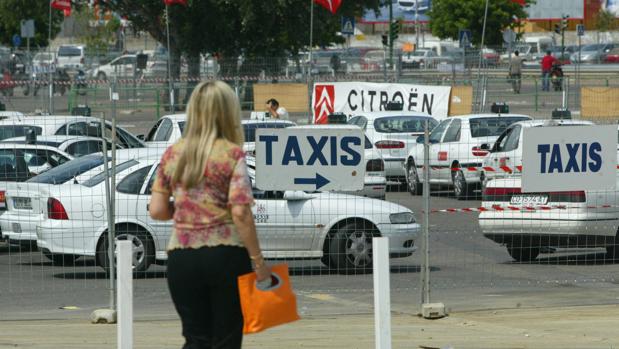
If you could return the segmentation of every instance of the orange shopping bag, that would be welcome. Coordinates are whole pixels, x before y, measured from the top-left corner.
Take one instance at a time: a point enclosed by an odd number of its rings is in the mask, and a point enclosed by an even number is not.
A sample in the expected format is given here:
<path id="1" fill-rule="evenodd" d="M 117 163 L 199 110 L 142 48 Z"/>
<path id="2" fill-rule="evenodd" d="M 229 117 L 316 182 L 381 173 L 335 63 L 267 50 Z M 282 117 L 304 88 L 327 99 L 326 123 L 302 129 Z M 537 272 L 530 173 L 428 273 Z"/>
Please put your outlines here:
<path id="1" fill-rule="evenodd" d="M 256 274 L 252 272 L 238 277 L 238 282 L 241 305 L 244 319 L 244 323 L 243 334 L 256 333 L 275 326 L 298 320 L 299 316 L 297 312 L 296 303 L 296 297 L 293 291 L 289 280 L 288 267 L 286 264 L 279 264 L 271 267 L 272 279 L 272 286 L 266 289 L 262 289 L 257 286 L 256 279 Z"/>

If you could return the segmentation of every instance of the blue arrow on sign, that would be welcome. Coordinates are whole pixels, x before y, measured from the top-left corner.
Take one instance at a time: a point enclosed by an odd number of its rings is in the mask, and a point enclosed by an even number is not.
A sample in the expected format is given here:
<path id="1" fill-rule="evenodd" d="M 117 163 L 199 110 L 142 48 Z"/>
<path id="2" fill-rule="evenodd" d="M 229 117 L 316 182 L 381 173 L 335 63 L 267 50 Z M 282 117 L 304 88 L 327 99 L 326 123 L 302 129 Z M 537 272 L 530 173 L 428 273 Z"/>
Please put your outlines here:
<path id="1" fill-rule="evenodd" d="M 294 184 L 303 185 L 316 185 L 316 190 L 320 189 L 320 188 L 329 183 L 331 182 L 326 178 L 317 173 L 316 174 L 315 178 L 295 178 L 294 180 Z"/>

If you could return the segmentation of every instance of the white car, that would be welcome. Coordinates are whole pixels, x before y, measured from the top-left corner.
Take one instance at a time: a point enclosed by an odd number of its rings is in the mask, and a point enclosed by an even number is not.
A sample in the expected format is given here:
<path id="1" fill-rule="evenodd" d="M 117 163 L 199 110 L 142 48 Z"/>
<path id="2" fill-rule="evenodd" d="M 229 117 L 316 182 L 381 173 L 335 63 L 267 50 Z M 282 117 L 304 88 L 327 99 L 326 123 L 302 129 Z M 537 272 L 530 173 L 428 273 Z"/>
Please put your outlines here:
<path id="1" fill-rule="evenodd" d="M 6 196 L 16 193 L 24 193 L 25 197 L 15 198 L 12 202 L 6 201 L 5 206 L 6 210 L 0 217 L 0 227 L 4 238 L 8 239 L 9 243 L 22 245 L 31 244 L 36 240 L 36 226 L 42 222 L 44 217 L 40 211 L 28 209 L 24 211 L 24 208 L 32 207 L 33 202 L 37 203 L 36 199 L 52 187 L 68 183 L 81 187 L 81 183 L 87 183 L 93 177 L 101 178 L 104 167 L 104 158 L 102 154 L 90 154 L 61 164 L 21 183 L 5 181 L 0 183 L 5 191 L 0 192 Z M 135 149 L 125 149 L 117 151 L 117 169 L 121 169 L 135 162 L 134 159 L 143 157 L 160 158 L 165 149 L 155 150 L 148 148 L 139 148 Z M 53 154 L 45 154 L 58 164 Z M 92 209 L 92 201 L 85 206 Z M 29 188 L 27 193 L 22 192 L 22 188 Z M 93 199 L 84 196 L 84 200 Z M 111 155 L 107 158 L 111 160 Z"/>
<path id="2" fill-rule="evenodd" d="M 515 261 L 530 261 L 536 258 L 539 254 L 556 248 L 571 247 L 605 247 L 607 251 L 607 258 L 613 260 L 619 257 L 619 212 L 617 208 L 619 204 L 619 194 L 618 190 L 602 191 L 571 191 L 563 192 L 521 193 L 521 177 L 511 177 L 509 178 L 498 178 L 488 182 L 483 194 L 482 206 L 491 210 L 479 214 L 479 223 L 485 237 L 500 244 L 506 245 L 508 253 Z M 493 211 L 493 207 L 521 207 L 521 210 Z M 565 207 L 565 209 L 523 209 L 539 205 L 550 207 Z M 619 189 L 619 175 L 616 185 Z"/>
<path id="3" fill-rule="evenodd" d="M 109 78 L 117 77 L 124 78 L 134 78 L 135 71 L 137 62 L 137 56 L 133 54 L 129 54 L 127 55 L 123 55 L 116 58 L 106 64 L 101 65 L 93 69 L 89 72 L 89 76 L 98 80 L 105 80 Z"/>
<path id="4" fill-rule="evenodd" d="M 480 169 L 483 159 L 488 153 L 490 146 L 505 129 L 513 123 L 532 119 L 528 116 L 511 114 L 475 114 L 471 115 L 455 116 L 444 120 L 433 129 L 429 137 L 430 148 L 429 152 L 430 184 L 453 185 L 454 194 L 459 199 L 467 198 L 471 193 L 473 186 L 480 184 Z M 407 155 L 404 165 L 408 189 L 411 194 L 416 195 L 421 193 L 423 181 L 422 170 L 424 162 L 423 136 Z M 476 167 L 477 171 L 468 171 L 469 167 Z"/>
<path id="5" fill-rule="evenodd" d="M 99 152 L 103 152 L 103 139 L 101 138 L 84 136 L 60 135 L 54 135 L 52 136 L 37 136 L 36 139 L 30 140 L 26 140 L 25 137 L 20 137 L 5 139 L 0 143 L 26 144 L 38 146 L 48 146 L 54 148 L 70 155 L 72 158 Z M 111 142 L 108 139 L 106 143 L 107 150 L 111 150 Z M 118 149 L 122 149 L 124 145 L 119 142 L 117 142 Z"/>
<path id="6" fill-rule="evenodd" d="M 431 68 L 435 67 L 438 63 L 438 56 L 435 51 L 431 49 L 419 48 L 414 51 L 410 52 L 403 52 L 401 58 L 402 69 L 413 68 Z"/>
<path id="7" fill-rule="evenodd" d="M 4 140 L 10 138 L 23 137 L 29 129 L 34 130 L 37 136 L 58 135 L 88 136 L 93 137 L 102 137 L 101 123 L 101 119 L 93 117 L 77 116 L 26 116 L 24 117 L 0 120 L 0 140 Z M 147 146 L 144 143 L 132 134 L 118 125 L 116 128 L 118 141 L 125 148 L 142 148 Z M 112 137 L 112 123 L 106 120 L 104 138 L 109 141 Z"/>
<path id="8" fill-rule="evenodd" d="M 402 11 L 425 11 L 429 9 L 430 3 L 429 5 L 429 0 L 399 0 L 397 1 L 398 5 Z"/>
<path id="9" fill-rule="evenodd" d="M 83 69 L 85 62 L 85 46 L 81 45 L 61 45 L 58 49 L 56 55 L 56 65 L 58 68 L 73 69 Z"/>
<path id="10" fill-rule="evenodd" d="M 520 175 L 518 168 L 522 166 L 522 151 L 523 135 L 524 129 L 532 127 L 559 126 L 574 126 L 593 125 L 591 121 L 577 120 L 532 120 L 517 122 L 509 126 L 498 138 L 490 150 L 490 152 L 483 160 L 481 173 L 480 175 L 483 187 L 489 180 L 499 177 L 504 177 L 516 175 Z"/>
<path id="11" fill-rule="evenodd" d="M 317 258 L 342 272 L 353 272 L 369 268 L 372 262 L 371 247 L 373 236 L 389 237 L 391 257 L 403 257 L 411 255 L 416 248 L 415 244 L 420 227 L 415 221 L 413 212 L 402 206 L 385 201 L 340 194 L 293 192 L 260 192 L 255 192 L 256 204 L 252 207 L 261 244 L 265 258 Z M 98 264 L 105 267 L 107 255 L 107 222 L 103 180 L 105 175 L 101 174 L 79 184 L 50 185 L 33 183 L 18 183 L 6 193 L 10 212 L 23 222 L 28 217 L 43 220 L 36 223 L 37 244 L 47 256 L 60 263 L 72 262 L 81 256 L 95 257 Z M 151 219 L 148 213 L 150 190 L 160 157 L 145 157 L 138 160 L 130 160 L 118 164 L 116 194 L 116 239 L 132 240 L 134 248 L 134 267 L 136 271 L 146 270 L 150 264 L 167 259 L 166 246 L 172 230 L 172 221 L 158 221 Z M 5 213 L 0 219 L 3 227 L 10 224 Z"/>
<path id="12" fill-rule="evenodd" d="M 377 149 L 385 163 L 385 173 L 388 180 L 404 180 L 405 174 L 402 166 L 410 149 L 416 142 L 417 136 L 424 134 L 425 122 L 429 122 L 428 126 L 430 130 L 437 124 L 436 120 L 429 116 L 415 113 L 399 111 L 389 111 L 385 112 L 377 112 L 358 114 L 348 120 L 349 124 L 356 125 L 362 128 L 369 139 Z"/>

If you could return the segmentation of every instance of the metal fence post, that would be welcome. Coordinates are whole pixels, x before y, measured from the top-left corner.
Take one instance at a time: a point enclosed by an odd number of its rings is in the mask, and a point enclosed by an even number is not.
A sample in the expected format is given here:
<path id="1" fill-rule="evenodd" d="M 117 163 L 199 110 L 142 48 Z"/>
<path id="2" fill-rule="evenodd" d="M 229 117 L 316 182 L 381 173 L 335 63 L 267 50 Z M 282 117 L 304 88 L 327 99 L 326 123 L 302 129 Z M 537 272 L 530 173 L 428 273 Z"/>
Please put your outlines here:
<path id="1" fill-rule="evenodd" d="M 430 278 L 429 255 L 429 213 L 430 207 L 429 160 L 429 128 L 428 121 L 426 121 L 424 127 L 424 146 L 423 175 L 424 180 L 423 185 L 423 196 L 424 210 L 423 217 L 424 221 L 423 228 L 423 261 L 421 275 L 422 281 L 421 304 L 430 303 Z"/>
<path id="2" fill-rule="evenodd" d="M 534 100 L 535 111 L 538 111 L 539 96 L 538 83 L 538 79 L 536 78 L 534 78 L 534 85 L 535 89 Z"/>
<path id="3" fill-rule="evenodd" d="M 390 290 L 390 273 L 389 250 L 389 239 L 386 237 L 372 237 L 373 261 L 373 277 L 374 299 L 375 338 L 375 349 L 391 349 L 392 345 L 391 338 L 391 313 Z"/>
<path id="4" fill-rule="evenodd" d="M 113 80 L 110 90 L 112 125 L 111 166 L 110 172 L 106 172 L 109 176 L 106 181 L 108 181 L 109 198 L 108 213 L 108 249 L 109 269 L 111 292 L 111 308 L 115 310 L 115 300 L 114 296 L 115 292 L 115 284 L 114 280 L 115 276 L 115 260 L 114 255 L 115 235 L 115 226 L 114 222 L 115 212 L 115 172 L 116 130 L 116 101 L 119 97 L 116 91 L 116 79 Z M 102 126 L 104 132 L 106 127 L 104 120 Z M 105 165 L 107 162 L 107 153 L 104 161 Z M 104 137 L 105 133 L 102 134 Z"/>
<path id="5" fill-rule="evenodd" d="M 563 81 L 562 82 L 563 87 L 562 90 L 562 108 L 567 110 L 568 106 L 569 84 L 569 77 L 564 77 Z"/>
<path id="6" fill-rule="evenodd" d="M 118 288 L 117 286 L 118 298 L 117 344 L 119 349 L 129 349 L 133 348 L 133 286 L 132 263 L 132 241 L 119 241 L 117 245 L 118 263 Z"/>

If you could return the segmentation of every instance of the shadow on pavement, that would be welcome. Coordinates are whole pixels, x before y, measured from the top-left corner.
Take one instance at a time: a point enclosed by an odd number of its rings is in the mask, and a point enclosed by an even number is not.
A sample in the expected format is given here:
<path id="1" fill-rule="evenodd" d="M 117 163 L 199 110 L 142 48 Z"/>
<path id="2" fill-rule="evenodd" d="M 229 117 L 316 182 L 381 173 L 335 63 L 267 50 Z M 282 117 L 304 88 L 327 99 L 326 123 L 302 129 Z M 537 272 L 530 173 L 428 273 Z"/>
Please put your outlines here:
<path id="1" fill-rule="evenodd" d="M 599 253 L 590 253 L 569 255 L 553 256 L 538 258 L 532 261 L 526 262 L 518 262 L 514 261 L 503 263 L 506 264 L 519 264 L 542 265 L 612 265 L 619 264 L 619 260 L 614 260 L 606 257 L 606 253 L 601 252 Z"/>
<path id="2" fill-rule="evenodd" d="M 289 274 L 292 276 L 309 276 L 332 275 L 346 275 L 350 276 L 359 275 L 368 275 L 373 273 L 372 269 L 364 270 L 353 270 L 346 272 L 340 272 L 334 268 L 330 268 L 317 266 L 312 266 L 310 267 L 289 267 Z M 416 265 L 399 265 L 390 267 L 390 273 L 394 274 L 417 273 L 421 271 L 421 267 Z M 440 268 L 436 267 L 430 267 L 431 272 L 440 271 Z"/>
<path id="3" fill-rule="evenodd" d="M 99 272 L 94 271 L 88 272 L 70 272 L 54 274 L 53 277 L 58 279 L 79 280 L 97 280 L 108 279 L 108 275 L 102 270 Z M 147 271 L 145 272 L 134 273 L 134 279 L 161 279 L 166 278 L 166 273 L 163 271 Z"/>

